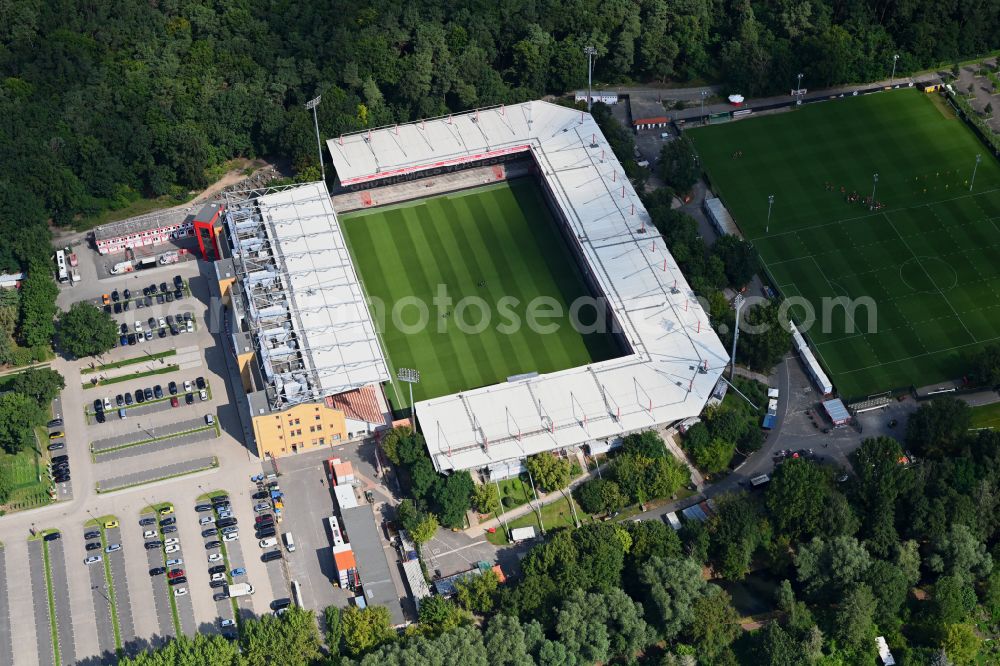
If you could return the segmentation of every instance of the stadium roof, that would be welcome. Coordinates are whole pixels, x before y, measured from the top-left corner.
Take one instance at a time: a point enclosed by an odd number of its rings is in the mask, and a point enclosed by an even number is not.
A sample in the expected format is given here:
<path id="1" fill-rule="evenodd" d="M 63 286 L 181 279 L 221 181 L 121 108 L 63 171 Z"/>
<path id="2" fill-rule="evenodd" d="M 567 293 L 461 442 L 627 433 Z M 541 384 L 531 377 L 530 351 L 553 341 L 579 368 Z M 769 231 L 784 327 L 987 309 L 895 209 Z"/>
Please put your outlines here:
<path id="1" fill-rule="evenodd" d="M 233 261 L 247 305 L 247 320 L 252 327 L 252 337 L 258 351 L 271 407 L 317 399 L 390 379 L 375 329 L 325 185 L 319 182 L 297 186 L 229 195 L 224 218 L 233 247 Z"/>
<path id="2" fill-rule="evenodd" d="M 575 238 L 576 247 L 611 306 L 632 353 L 611 360 L 418 402 L 415 410 L 437 470 L 470 469 L 650 427 L 701 413 L 729 357 L 686 281 L 593 118 L 576 110 L 539 100 L 339 137 L 327 142 L 341 184 L 348 186 L 517 153 L 531 154 Z M 425 372 L 448 371 L 444 368 L 418 368 Z"/>

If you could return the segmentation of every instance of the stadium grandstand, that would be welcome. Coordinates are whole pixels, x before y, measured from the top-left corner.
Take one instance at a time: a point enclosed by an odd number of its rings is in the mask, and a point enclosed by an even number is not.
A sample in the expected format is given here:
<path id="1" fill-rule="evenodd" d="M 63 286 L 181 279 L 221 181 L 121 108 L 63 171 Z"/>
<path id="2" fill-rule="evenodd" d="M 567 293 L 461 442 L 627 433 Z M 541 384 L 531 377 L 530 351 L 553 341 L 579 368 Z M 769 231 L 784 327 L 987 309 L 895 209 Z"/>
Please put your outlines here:
<path id="1" fill-rule="evenodd" d="M 623 356 L 551 373 L 513 377 L 509 381 L 417 402 L 414 410 L 435 467 L 440 471 L 488 468 L 544 451 L 575 447 L 682 420 L 700 413 L 730 359 L 702 309 L 593 118 L 580 111 L 542 101 L 532 101 L 341 136 L 326 142 L 337 172 L 339 192 L 357 192 L 359 205 L 379 200 L 370 189 L 431 177 L 437 187 L 447 173 L 520 159 L 529 159 L 543 192 L 593 294 L 603 296 L 626 349 Z M 385 366 L 374 363 L 377 345 L 371 337 L 369 381 L 376 381 Z M 413 198 L 425 196 L 414 186 Z M 345 253 L 337 255 L 337 261 L 347 261 Z"/>
<path id="2" fill-rule="evenodd" d="M 259 455 L 278 456 L 329 445 L 385 425 L 388 409 L 380 385 L 389 379 L 385 360 L 325 184 L 317 183 L 228 193 L 218 232 L 222 257 L 215 263 L 220 293 L 227 308 L 225 327 L 230 349 L 236 358 Z"/>

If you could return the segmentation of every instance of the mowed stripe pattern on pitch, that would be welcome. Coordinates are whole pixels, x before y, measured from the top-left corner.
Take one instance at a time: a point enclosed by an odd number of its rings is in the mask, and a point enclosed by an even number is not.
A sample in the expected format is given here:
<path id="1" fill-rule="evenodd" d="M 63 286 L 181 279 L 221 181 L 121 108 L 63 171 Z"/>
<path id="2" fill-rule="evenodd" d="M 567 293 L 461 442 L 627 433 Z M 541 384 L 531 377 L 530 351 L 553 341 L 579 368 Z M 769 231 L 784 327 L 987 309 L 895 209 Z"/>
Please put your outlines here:
<path id="1" fill-rule="evenodd" d="M 618 353 L 611 337 L 600 333 L 581 335 L 562 318 L 556 331 L 549 334 L 528 328 L 525 316 L 528 304 L 542 296 L 566 311 L 573 300 L 588 293 L 534 181 L 522 180 L 341 217 L 354 259 L 370 297 L 376 302 L 375 315 L 393 366 L 421 369 L 421 383 L 414 387 L 414 398 L 419 400 L 504 381 L 508 376 L 533 371 L 546 373 L 613 357 Z M 441 317 L 434 299 L 443 287 L 452 303 L 443 309 L 451 314 Z M 484 313 L 491 319 L 471 332 L 460 330 L 458 318 L 472 325 L 483 321 Z M 481 298 L 487 309 L 461 303 L 465 297 Z M 427 305 L 426 326 L 416 327 L 422 309 L 414 303 Z M 394 325 L 392 313 L 395 306 L 404 326 Z"/>

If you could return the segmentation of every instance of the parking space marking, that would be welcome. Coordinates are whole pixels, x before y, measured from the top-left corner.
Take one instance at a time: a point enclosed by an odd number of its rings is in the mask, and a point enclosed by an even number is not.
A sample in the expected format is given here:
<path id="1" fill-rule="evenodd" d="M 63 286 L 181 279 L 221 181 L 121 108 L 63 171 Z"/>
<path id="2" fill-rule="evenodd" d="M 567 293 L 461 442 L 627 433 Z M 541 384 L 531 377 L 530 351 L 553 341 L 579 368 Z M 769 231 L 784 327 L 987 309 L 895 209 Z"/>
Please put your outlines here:
<path id="1" fill-rule="evenodd" d="M 159 454 L 188 445 L 217 438 L 218 432 L 214 426 L 207 426 L 203 419 L 199 419 L 200 426 L 197 430 L 184 434 L 170 435 L 161 440 L 144 443 L 139 443 L 107 453 L 95 454 L 95 460 L 97 464 L 103 464 L 141 456 Z"/>
<path id="2" fill-rule="evenodd" d="M 119 489 L 204 470 L 212 468 L 218 465 L 218 460 L 214 455 L 170 464 L 136 473 L 128 474 L 108 479 L 98 480 L 99 492 L 106 492 L 112 490 Z"/>
<path id="3" fill-rule="evenodd" d="M 105 531 L 105 536 L 108 543 L 117 543 L 123 545 L 121 550 L 106 555 L 109 559 L 112 581 L 114 587 L 116 607 L 120 635 L 123 647 L 134 643 L 136 636 L 129 584 L 125 563 L 125 551 L 120 528 L 114 528 Z"/>
<path id="4" fill-rule="evenodd" d="M 14 666 L 12 635 L 10 623 L 10 609 L 8 597 L 10 586 L 7 582 L 5 549 L 0 546 L 0 581 L 5 582 L 0 587 L 0 666 Z"/>
<path id="5" fill-rule="evenodd" d="M 90 586 L 94 610 L 93 615 L 95 619 L 99 653 L 99 657 L 102 664 L 113 664 L 117 662 L 116 649 L 110 606 L 111 600 L 103 567 L 89 566 Z"/>
<path id="6" fill-rule="evenodd" d="M 19 638 L 13 642 L 13 663 L 18 664 L 34 664 L 39 661 L 37 649 L 36 630 L 37 626 L 33 607 L 34 602 L 30 570 L 31 564 L 28 541 L 18 539 L 5 544 L 4 549 L 5 566 L 7 571 L 20 573 L 5 580 L 8 597 L 11 635 Z M 48 629 L 48 625 L 42 625 L 42 629 Z"/>
<path id="7" fill-rule="evenodd" d="M 56 664 L 49 612 L 48 595 L 45 576 L 43 547 L 40 538 L 29 542 L 28 546 L 29 560 L 29 573 L 31 584 L 33 611 L 35 625 L 38 663 L 43 666 Z"/>
<path id="8" fill-rule="evenodd" d="M 72 663 L 76 661 L 76 652 L 73 620 L 69 594 L 67 565 L 63 540 L 59 539 L 51 542 L 47 542 L 50 574 L 52 584 L 60 652 L 61 663 Z"/>
<path id="9" fill-rule="evenodd" d="M 169 596 L 172 592 L 171 588 L 166 584 L 165 575 L 152 577 L 153 595 L 153 600 L 159 625 L 159 641 L 154 640 L 154 647 L 158 647 L 171 638 L 176 637 L 177 633 L 174 623 L 170 603 Z M 164 566 L 164 552 L 160 549 L 146 549 L 148 569 Z M 153 513 L 142 514 L 141 518 L 155 518 Z M 153 529 L 153 526 L 139 528 L 140 530 Z M 156 580 L 163 581 L 157 584 Z"/>

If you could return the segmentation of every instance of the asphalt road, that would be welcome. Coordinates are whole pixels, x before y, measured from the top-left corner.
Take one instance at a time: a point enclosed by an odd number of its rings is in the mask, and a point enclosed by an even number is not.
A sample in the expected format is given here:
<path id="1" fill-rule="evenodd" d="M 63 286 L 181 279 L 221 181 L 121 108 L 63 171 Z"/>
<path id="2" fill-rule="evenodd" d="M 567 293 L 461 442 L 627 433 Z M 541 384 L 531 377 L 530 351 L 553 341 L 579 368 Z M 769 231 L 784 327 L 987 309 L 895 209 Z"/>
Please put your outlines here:
<path id="1" fill-rule="evenodd" d="M 48 548 L 53 595 L 56 607 L 56 613 L 61 662 L 65 664 L 75 662 L 75 641 L 69 592 L 67 564 L 63 539 L 48 542 Z"/>
<path id="2" fill-rule="evenodd" d="M 94 455 L 97 463 L 106 463 L 146 455 L 161 453 L 189 444 L 217 437 L 215 427 L 205 427 L 203 420 L 199 420 L 203 429 L 195 432 L 176 436 L 146 444 L 139 444 L 107 453 Z"/>
<path id="3" fill-rule="evenodd" d="M 152 578 L 153 590 L 153 604 L 155 608 L 159 629 L 159 639 L 164 640 L 175 637 L 177 633 L 174 624 L 169 600 L 169 596 L 172 592 L 166 581 L 165 573 Z M 156 567 L 163 567 L 165 562 L 163 550 L 158 549 L 146 550 L 148 569 Z M 152 527 L 138 526 L 140 533 Z M 151 514 L 143 514 L 139 518 L 156 517 Z M 153 646 L 159 646 L 158 642 L 154 637 Z"/>
<path id="4" fill-rule="evenodd" d="M 117 663 L 115 638 L 111 615 L 111 600 L 103 567 L 88 566 L 93 605 L 93 611 L 96 625 L 98 645 L 100 652 L 99 658 L 101 663 L 110 665 Z"/>
<path id="5" fill-rule="evenodd" d="M 114 590 L 120 633 L 123 646 L 135 645 L 136 634 L 133 613 L 133 609 L 125 563 L 124 544 L 122 550 L 105 555 L 109 562 Z M 123 544 L 120 527 L 104 531 L 108 544 L 116 543 Z"/>
<path id="6" fill-rule="evenodd" d="M 5 584 L 0 587 L 0 666 L 14 666 L 12 636 L 10 622 L 10 608 L 8 596 L 9 592 L 9 586 Z M 6 581 L 6 566 L 4 549 L 0 546 L 0 581 Z"/>
<path id="7" fill-rule="evenodd" d="M 205 426 L 204 417 L 199 417 L 169 424 L 159 427 L 153 427 L 126 433 L 121 435 L 93 441 L 90 448 L 95 454 L 107 450 L 170 435 Z"/>
<path id="8" fill-rule="evenodd" d="M 213 460 L 212 456 L 178 462 L 140 472 L 99 480 L 98 485 L 102 491 L 106 491 L 149 482 L 164 478 L 193 472 L 209 468 Z"/>
<path id="9" fill-rule="evenodd" d="M 52 638 L 46 582 L 45 577 L 43 548 L 41 540 L 33 540 L 28 543 L 29 561 L 29 574 L 31 583 L 34 619 L 34 623 L 36 630 L 37 652 L 40 666 L 55 666 L 54 648 Z"/>

